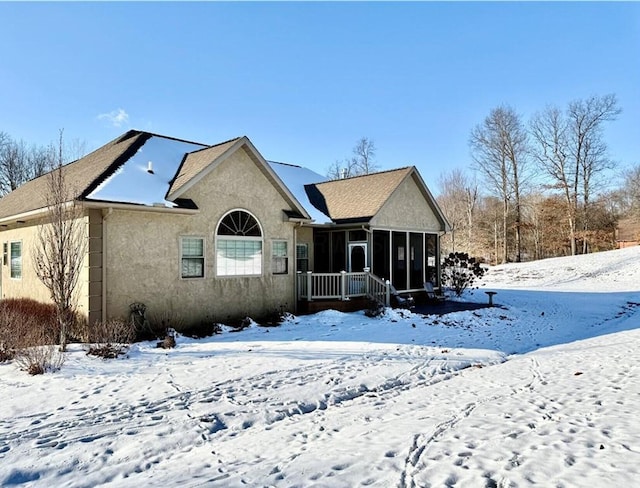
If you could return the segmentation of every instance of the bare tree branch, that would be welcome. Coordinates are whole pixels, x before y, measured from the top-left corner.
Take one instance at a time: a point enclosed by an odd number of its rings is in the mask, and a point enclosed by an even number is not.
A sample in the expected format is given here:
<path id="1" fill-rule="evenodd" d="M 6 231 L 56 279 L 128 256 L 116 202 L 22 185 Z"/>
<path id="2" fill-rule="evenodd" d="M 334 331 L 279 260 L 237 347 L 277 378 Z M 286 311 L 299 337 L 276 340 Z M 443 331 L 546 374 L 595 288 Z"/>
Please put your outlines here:
<path id="1" fill-rule="evenodd" d="M 66 350 L 67 334 L 74 320 L 78 301 L 77 290 L 87 248 L 86 225 L 83 218 L 83 209 L 74 199 L 73 193 L 68 186 L 62 166 L 63 156 L 62 133 L 61 131 L 57 167 L 49 173 L 46 198 L 48 211 L 45 221 L 39 228 L 34 251 L 34 263 L 36 275 L 47 288 L 56 307 L 57 317 L 60 330 L 60 342 L 62 350 Z"/>
<path id="2" fill-rule="evenodd" d="M 361 175 L 369 174 L 378 170 L 378 166 L 375 161 L 376 148 L 374 141 L 365 137 L 361 137 L 352 150 L 352 156 L 344 160 L 337 160 L 327 169 L 327 177 L 332 180 Z"/>

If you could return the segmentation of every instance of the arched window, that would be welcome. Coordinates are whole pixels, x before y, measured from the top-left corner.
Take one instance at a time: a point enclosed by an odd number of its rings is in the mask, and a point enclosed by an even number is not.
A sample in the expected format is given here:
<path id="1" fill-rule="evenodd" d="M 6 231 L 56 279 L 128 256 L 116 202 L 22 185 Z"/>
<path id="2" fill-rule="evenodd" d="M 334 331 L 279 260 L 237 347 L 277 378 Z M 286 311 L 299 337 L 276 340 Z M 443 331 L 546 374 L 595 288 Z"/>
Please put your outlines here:
<path id="1" fill-rule="evenodd" d="M 216 271 L 218 276 L 235 276 L 262 275 L 262 233 L 260 225 L 254 216 L 243 210 L 233 210 L 224 215 L 218 224 L 216 232 Z"/>

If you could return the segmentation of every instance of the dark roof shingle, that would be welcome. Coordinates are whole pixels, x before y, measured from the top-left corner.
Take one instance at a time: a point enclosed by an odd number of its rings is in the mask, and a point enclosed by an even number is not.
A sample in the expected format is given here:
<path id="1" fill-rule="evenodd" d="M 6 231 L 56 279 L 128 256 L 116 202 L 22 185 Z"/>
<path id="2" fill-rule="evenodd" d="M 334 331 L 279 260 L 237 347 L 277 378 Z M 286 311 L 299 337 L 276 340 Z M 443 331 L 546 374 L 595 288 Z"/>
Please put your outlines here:
<path id="1" fill-rule="evenodd" d="M 70 198 L 75 199 L 81 198 L 88 193 L 121 164 L 129 158 L 151 135 L 140 131 L 131 130 L 80 159 L 62 167 L 66 183 L 71 193 Z M 0 199 L 0 219 L 36 210 L 46 206 L 48 182 L 48 173 L 26 183 Z"/>
<path id="2" fill-rule="evenodd" d="M 376 214 L 408 174 L 412 171 L 414 167 L 406 167 L 397 169 L 348 178 L 319 183 L 305 186 L 306 191 L 312 204 L 319 210 L 330 217 L 334 222 L 345 221 L 355 221 L 361 219 L 369 219 Z"/>

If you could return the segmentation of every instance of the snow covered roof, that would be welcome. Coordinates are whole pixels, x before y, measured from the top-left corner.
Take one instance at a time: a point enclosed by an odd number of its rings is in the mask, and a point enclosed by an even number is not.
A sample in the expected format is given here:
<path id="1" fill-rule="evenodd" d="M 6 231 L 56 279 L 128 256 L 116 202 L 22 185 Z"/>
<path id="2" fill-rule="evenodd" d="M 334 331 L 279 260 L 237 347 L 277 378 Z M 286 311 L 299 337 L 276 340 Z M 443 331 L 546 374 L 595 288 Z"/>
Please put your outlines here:
<path id="1" fill-rule="evenodd" d="M 268 161 L 269 165 L 311 217 L 314 223 L 320 224 L 331 223 L 331 218 L 316 208 L 311 202 L 305 186 L 326 181 L 327 178 L 309 169 L 297 165 Z"/>
<path id="2" fill-rule="evenodd" d="M 122 202 L 146 205 L 162 204 L 167 207 L 176 207 L 175 203 L 168 201 L 165 197 L 186 153 L 199 150 L 208 147 L 202 144 L 188 142 L 156 135 L 151 135 L 126 162 L 119 167 L 86 196 L 86 200 L 94 200 L 114 202 Z"/>
<path id="3" fill-rule="evenodd" d="M 71 199 L 170 208 L 195 208 L 193 202 L 179 198 L 182 194 L 228 156 L 243 147 L 269 180 L 289 203 L 290 207 L 282 210 L 291 218 L 308 220 L 317 225 L 364 221 L 374 216 L 408 175 L 418 171 L 413 167 L 404 168 L 333 181 L 309 169 L 300 166 L 265 160 L 245 135 L 213 146 L 135 130 L 131 130 L 84 157 L 62 168 L 67 182 L 72 186 Z M 29 182 L 0 199 L 0 220 L 9 221 L 19 215 L 45 208 L 48 178 L 44 175 Z M 435 202 L 423 183 L 426 198 L 437 208 Z"/>
<path id="4" fill-rule="evenodd" d="M 76 199 L 82 198 L 86 193 L 90 192 L 102 181 L 141 147 L 151 134 L 131 130 L 76 161 L 62 167 L 64 172 L 71 198 Z M 0 199 L 0 219 L 8 219 L 14 216 L 46 207 L 46 198 L 48 187 L 48 181 L 47 174 L 29 181 Z"/>

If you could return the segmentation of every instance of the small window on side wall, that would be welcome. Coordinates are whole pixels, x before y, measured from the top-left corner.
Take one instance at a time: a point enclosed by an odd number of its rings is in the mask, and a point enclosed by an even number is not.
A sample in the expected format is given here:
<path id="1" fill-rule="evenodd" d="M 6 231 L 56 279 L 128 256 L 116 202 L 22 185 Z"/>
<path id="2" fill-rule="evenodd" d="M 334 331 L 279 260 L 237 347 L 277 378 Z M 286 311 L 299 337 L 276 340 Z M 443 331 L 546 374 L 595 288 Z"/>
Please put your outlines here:
<path id="1" fill-rule="evenodd" d="M 10 274 L 11 278 L 16 279 L 22 279 L 22 241 L 10 242 Z"/>
<path id="2" fill-rule="evenodd" d="M 3 244 L 3 265 L 5 265 L 5 267 L 8 263 L 8 244 L 9 243 L 5 242 Z"/>
<path id="3" fill-rule="evenodd" d="M 194 237 L 181 237 L 181 278 L 204 278 L 204 238 Z"/>
<path id="4" fill-rule="evenodd" d="M 308 244 L 296 244 L 296 270 L 300 272 L 305 272 L 309 271 L 309 261 Z"/>
<path id="5" fill-rule="evenodd" d="M 273 274 L 288 274 L 288 250 L 287 241 L 272 241 L 272 270 Z"/>

